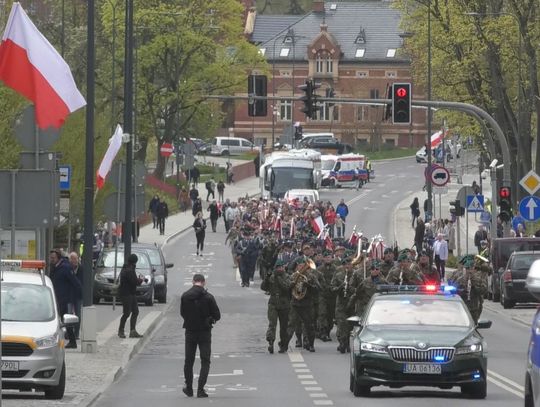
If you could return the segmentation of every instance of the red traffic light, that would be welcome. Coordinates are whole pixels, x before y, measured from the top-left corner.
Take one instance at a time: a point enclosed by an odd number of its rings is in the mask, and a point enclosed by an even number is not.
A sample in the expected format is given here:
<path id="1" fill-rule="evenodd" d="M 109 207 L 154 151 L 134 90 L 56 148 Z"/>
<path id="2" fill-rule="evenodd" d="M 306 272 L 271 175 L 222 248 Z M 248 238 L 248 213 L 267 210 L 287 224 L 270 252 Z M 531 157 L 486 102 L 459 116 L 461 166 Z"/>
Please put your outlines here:
<path id="1" fill-rule="evenodd" d="M 407 95 L 407 89 L 403 87 L 401 87 L 396 90 L 396 95 L 401 98 L 406 97 Z"/>
<path id="2" fill-rule="evenodd" d="M 506 199 L 510 197 L 511 192 L 509 187 L 501 187 L 499 190 L 499 197 L 502 198 Z"/>

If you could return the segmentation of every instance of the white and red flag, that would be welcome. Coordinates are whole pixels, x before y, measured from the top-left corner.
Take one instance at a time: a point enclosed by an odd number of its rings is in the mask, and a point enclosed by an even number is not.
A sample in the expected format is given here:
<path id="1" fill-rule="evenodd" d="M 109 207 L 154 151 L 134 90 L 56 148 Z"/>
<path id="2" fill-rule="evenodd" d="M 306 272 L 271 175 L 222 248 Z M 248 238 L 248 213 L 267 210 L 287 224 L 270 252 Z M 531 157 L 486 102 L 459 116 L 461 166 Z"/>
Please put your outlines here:
<path id="1" fill-rule="evenodd" d="M 0 80 L 8 86 L 34 103 L 37 126 L 42 129 L 50 127 L 59 128 L 64 122 L 68 114 L 86 105 L 86 101 L 77 88 L 69 67 L 60 55 L 36 27 L 25 12 L 18 2 L 13 4 L 0 47 Z"/>
<path id="2" fill-rule="evenodd" d="M 311 225 L 315 233 L 319 238 L 321 234 L 321 233 L 324 229 L 324 223 L 321 216 L 316 217 L 318 218 L 312 218 L 310 222 L 311 222 Z"/>
<path id="3" fill-rule="evenodd" d="M 290 238 L 293 238 L 295 236 L 296 232 L 296 227 L 295 218 L 293 217 L 291 218 L 290 231 Z"/>
<path id="4" fill-rule="evenodd" d="M 351 247 L 355 247 L 357 245 L 359 240 L 359 236 L 357 232 L 356 231 L 356 227 L 354 227 L 348 242 Z"/>
<path id="5" fill-rule="evenodd" d="M 109 146 L 97 171 L 96 181 L 96 185 L 98 190 L 103 187 L 106 178 L 111 168 L 113 162 L 116 156 L 122 145 L 122 139 L 123 131 L 120 125 L 117 125 L 115 132 L 109 141 Z"/>

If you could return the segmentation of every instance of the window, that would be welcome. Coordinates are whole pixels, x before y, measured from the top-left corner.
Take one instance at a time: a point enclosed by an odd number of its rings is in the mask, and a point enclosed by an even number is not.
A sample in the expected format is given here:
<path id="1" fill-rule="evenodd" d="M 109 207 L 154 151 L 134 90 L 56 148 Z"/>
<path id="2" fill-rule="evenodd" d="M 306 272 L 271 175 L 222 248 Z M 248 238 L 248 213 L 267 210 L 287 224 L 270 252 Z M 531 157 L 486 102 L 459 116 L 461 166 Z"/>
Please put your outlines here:
<path id="1" fill-rule="evenodd" d="M 363 105 L 359 105 L 358 107 L 357 105 L 357 121 L 361 122 L 362 121 L 366 121 L 368 118 L 368 113 L 367 115 L 368 109 L 368 107 Z"/>
<path id="2" fill-rule="evenodd" d="M 280 76 L 283 77 L 291 77 L 291 71 L 289 70 L 280 70 L 279 73 Z"/>
<path id="3" fill-rule="evenodd" d="M 355 44 L 365 44 L 366 42 L 365 30 L 362 27 L 359 31 L 355 40 Z"/>
<path id="4" fill-rule="evenodd" d="M 280 51 L 280 57 L 287 57 L 289 54 L 290 49 L 288 48 L 282 48 Z"/>
<path id="5" fill-rule="evenodd" d="M 365 51 L 365 49 L 361 48 L 360 48 L 356 50 L 355 56 L 356 58 L 360 58 L 364 57 Z"/>
<path id="6" fill-rule="evenodd" d="M 396 78 L 397 76 L 397 75 L 396 71 L 386 71 L 385 74 L 386 77 L 389 78 Z"/>
<path id="7" fill-rule="evenodd" d="M 316 72 L 319 73 L 323 73 L 323 66 L 324 68 L 323 60 L 320 54 L 317 54 L 316 61 Z"/>
<path id="8" fill-rule="evenodd" d="M 328 103 L 324 102 L 322 102 L 318 111 L 315 120 L 324 121 L 328 121 L 332 119 L 332 120 L 337 121 L 339 120 L 339 110 L 338 106 L 330 107 Z"/>
<path id="9" fill-rule="evenodd" d="M 253 146 L 253 145 L 250 141 L 244 140 L 242 140 L 242 147 L 247 147 L 252 148 Z"/>
<path id="10" fill-rule="evenodd" d="M 281 100 L 280 103 L 280 120 L 284 121 L 288 121 L 292 120 L 292 101 L 288 100 Z"/>
<path id="11" fill-rule="evenodd" d="M 367 78 L 369 76 L 369 72 L 367 71 L 356 71 L 356 77 L 365 78 Z"/>
<path id="12" fill-rule="evenodd" d="M 44 322 L 53 320 L 55 316 L 55 308 L 51 289 L 45 286 L 40 285 L 17 283 L 6 283 L 2 282 L 1 293 L 1 317 L 2 321 L 35 322 Z M 122 255 L 122 263 L 123 261 L 123 253 Z"/>
<path id="13" fill-rule="evenodd" d="M 371 89 L 370 92 L 370 99 L 379 99 L 379 90 L 377 89 Z M 376 107 L 376 105 L 372 105 L 372 107 Z"/>
<path id="14" fill-rule="evenodd" d="M 333 60 L 329 55 L 326 59 L 326 73 L 332 73 L 333 71 Z"/>
<path id="15" fill-rule="evenodd" d="M 385 55 L 389 58 L 391 58 L 395 57 L 396 53 L 397 50 L 395 49 L 388 49 L 387 51 L 387 55 Z"/>

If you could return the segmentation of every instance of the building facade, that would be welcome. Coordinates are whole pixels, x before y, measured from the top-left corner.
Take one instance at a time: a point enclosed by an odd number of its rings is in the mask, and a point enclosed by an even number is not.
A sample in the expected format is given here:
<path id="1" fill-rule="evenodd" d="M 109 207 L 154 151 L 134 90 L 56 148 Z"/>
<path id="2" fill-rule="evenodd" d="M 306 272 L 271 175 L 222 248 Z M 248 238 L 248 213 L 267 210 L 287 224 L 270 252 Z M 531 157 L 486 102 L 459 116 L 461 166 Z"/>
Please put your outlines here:
<path id="1" fill-rule="evenodd" d="M 424 145 L 426 138 L 426 110 L 413 109 L 411 125 L 392 125 L 391 120 L 385 121 L 386 106 L 381 104 L 337 104 L 322 103 L 315 119 L 308 119 L 300 110 L 303 106 L 303 102 L 290 100 L 304 95 L 298 87 L 308 79 L 313 79 L 321 85 L 316 94 L 324 97 L 331 88 L 337 98 L 372 99 L 384 99 L 388 97 L 388 88 L 395 82 L 412 82 L 410 61 L 403 48 L 404 35 L 400 30 L 400 12 L 392 7 L 392 2 L 383 0 L 367 0 L 356 2 L 326 2 L 314 0 L 312 11 L 303 16 L 279 15 L 258 15 L 253 7 L 246 15 L 246 34 L 252 43 L 256 44 L 270 66 L 267 92 L 268 96 L 283 97 L 276 101 L 268 101 L 267 117 L 248 117 L 248 101 L 236 102 L 234 113 L 234 127 L 228 129 L 229 134 L 250 139 L 256 143 L 270 145 L 273 141 L 277 142 L 283 134 L 292 133 L 294 125 L 301 125 L 304 132 L 332 132 L 341 140 L 356 146 L 369 145 L 374 148 L 386 145 L 405 147 L 416 147 Z M 413 83 L 413 98 L 423 98 Z M 247 96 L 247 92 L 237 94 Z"/>

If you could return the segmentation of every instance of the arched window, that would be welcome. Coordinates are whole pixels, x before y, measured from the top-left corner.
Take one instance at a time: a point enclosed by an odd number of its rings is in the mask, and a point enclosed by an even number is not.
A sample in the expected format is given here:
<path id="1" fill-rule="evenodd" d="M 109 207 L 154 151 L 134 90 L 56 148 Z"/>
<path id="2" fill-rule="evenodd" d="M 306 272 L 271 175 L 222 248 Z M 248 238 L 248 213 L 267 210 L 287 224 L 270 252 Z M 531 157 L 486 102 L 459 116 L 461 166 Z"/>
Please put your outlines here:
<path id="1" fill-rule="evenodd" d="M 316 73 L 324 73 L 324 62 L 323 57 L 321 53 L 318 53 L 316 57 Z"/>

